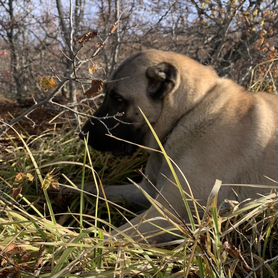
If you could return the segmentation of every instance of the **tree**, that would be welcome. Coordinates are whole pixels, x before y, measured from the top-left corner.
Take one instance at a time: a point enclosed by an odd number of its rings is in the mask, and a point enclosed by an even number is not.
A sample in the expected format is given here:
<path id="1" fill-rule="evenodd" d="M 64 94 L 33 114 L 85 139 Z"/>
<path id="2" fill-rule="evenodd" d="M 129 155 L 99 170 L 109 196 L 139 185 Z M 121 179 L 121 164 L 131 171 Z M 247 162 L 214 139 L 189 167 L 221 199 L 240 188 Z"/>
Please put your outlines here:
<path id="1" fill-rule="evenodd" d="M 20 5 L 18 5 L 17 0 L 8 0 L 4 1 L 0 1 L 0 11 L 2 19 L 0 20 L 0 24 L 2 31 L 0 31 L 0 35 L 8 47 L 10 55 L 10 71 L 14 82 L 10 82 L 9 87 L 10 91 L 15 93 L 17 101 L 21 102 L 27 90 L 27 85 L 28 79 L 25 73 L 28 68 L 28 65 L 24 55 L 22 57 L 22 51 L 28 44 L 27 39 L 28 41 L 25 27 L 27 22 L 28 14 L 28 10 L 29 6 L 26 0 L 26 3 L 24 2 L 28 7 L 25 10 L 20 9 Z"/>
<path id="2" fill-rule="evenodd" d="M 63 43 L 64 62 L 66 69 L 66 75 L 69 79 L 69 89 L 70 99 L 72 102 L 76 102 L 76 94 L 74 88 L 74 71 L 76 59 L 76 56 L 78 48 L 76 44 L 76 40 L 74 38 L 79 34 L 81 34 L 83 21 L 84 19 L 85 0 L 76 0 L 74 4 L 72 0 L 69 1 L 68 13 L 66 11 L 61 0 L 56 0 L 56 5 L 58 13 L 60 30 Z"/>

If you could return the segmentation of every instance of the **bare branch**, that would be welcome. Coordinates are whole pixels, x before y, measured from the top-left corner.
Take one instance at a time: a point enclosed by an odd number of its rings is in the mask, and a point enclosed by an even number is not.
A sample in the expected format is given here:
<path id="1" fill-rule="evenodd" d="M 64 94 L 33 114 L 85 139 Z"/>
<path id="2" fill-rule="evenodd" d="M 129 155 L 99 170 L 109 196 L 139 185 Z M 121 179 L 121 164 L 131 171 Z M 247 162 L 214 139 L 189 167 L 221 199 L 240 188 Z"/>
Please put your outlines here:
<path id="1" fill-rule="evenodd" d="M 29 114 L 33 112 L 38 108 L 47 103 L 55 96 L 56 96 L 68 81 L 68 79 L 64 79 L 64 80 L 60 82 L 59 86 L 50 94 L 45 98 L 36 103 L 26 110 L 21 114 L 17 117 L 10 121 L 5 127 L 0 129 L 0 136 L 7 132 L 8 129 L 17 123 L 25 117 L 29 115 Z"/>

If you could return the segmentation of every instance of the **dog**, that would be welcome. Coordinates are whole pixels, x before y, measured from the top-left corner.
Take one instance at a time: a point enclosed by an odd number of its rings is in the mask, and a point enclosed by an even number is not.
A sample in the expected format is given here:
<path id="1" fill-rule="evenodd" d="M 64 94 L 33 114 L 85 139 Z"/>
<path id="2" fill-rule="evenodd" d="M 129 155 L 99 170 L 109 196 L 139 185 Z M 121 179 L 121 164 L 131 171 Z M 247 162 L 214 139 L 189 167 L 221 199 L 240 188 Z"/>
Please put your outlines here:
<path id="1" fill-rule="evenodd" d="M 139 52 L 125 60 L 112 75 L 110 80 L 104 86 L 105 97 L 103 102 L 92 118 L 85 123 L 80 134 L 81 139 L 87 138 L 88 144 L 97 150 L 119 154 L 132 154 L 140 144 L 154 150 L 160 149 L 144 117 L 145 116 L 153 128 L 171 161 L 181 169 L 176 169 L 177 177 L 181 181 L 184 192 L 192 194 L 199 205 L 204 207 L 217 178 L 228 186 L 221 186 L 217 200 L 221 202 L 227 199 L 240 201 L 250 198 L 256 198 L 258 193 L 263 194 L 271 189 L 256 187 L 235 186 L 241 184 L 266 185 L 277 187 L 277 118 L 277 96 L 265 93 L 251 93 L 231 80 L 219 77 L 213 69 L 181 54 L 151 49 Z M 105 189 L 107 198 L 116 202 L 124 201 L 136 205 L 151 205 L 148 209 L 120 228 L 119 233 L 123 232 L 137 240 L 146 240 L 150 243 L 166 242 L 171 236 L 166 232 L 172 228 L 171 219 L 182 222 L 189 219 L 180 187 L 176 183 L 169 165 L 160 151 L 150 151 L 144 174 L 144 178 L 139 187 L 133 184 L 117 186 L 109 186 Z M 191 192 L 183 176 L 184 174 L 190 186 Z"/>

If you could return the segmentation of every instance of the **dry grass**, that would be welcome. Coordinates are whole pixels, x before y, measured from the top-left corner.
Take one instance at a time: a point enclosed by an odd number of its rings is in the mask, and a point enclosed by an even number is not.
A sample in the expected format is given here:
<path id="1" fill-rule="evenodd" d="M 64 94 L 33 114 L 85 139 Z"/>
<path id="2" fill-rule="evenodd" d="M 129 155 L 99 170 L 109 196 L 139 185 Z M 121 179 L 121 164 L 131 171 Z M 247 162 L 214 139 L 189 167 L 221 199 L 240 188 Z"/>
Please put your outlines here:
<path id="1" fill-rule="evenodd" d="M 179 230 L 183 232 L 180 239 L 165 246 L 155 247 L 135 242 L 128 238 L 117 241 L 110 237 L 110 232 L 123 221 L 122 214 L 124 218 L 134 214 L 126 209 L 102 199 L 99 195 L 94 197 L 82 190 L 73 195 L 64 194 L 62 188 L 81 186 L 84 190 L 88 184 L 98 184 L 100 191 L 103 184 L 118 184 L 124 182 L 126 176 L 138 179 L 138 170 L 144 163 L 146 156 L 139 152 L 131 158 L 122 159 L 89 151 L 73 132 L 49 130 L 38 136 L 23 136 L 15 130 L 5 140 L 6 149 L 1 151 L 0 186 L 1 190 L 0 205 L 1 210 L 0 225 L 0 277 L 255 277 L 278 277 L 278 265 L 277 192 L 273 193 L 248 203 L 236 204 L 229 204 L 227 214 L 220 214 L 213 197 L 208 208 L 204 208 L 206 217 L 195 222 L 193 228 L 179 227 L 180 223 L 174 223 Z M 218 190 L 219 181 L 213 189 Z M 179 179 L 174 181 L 179 185 Z"/>

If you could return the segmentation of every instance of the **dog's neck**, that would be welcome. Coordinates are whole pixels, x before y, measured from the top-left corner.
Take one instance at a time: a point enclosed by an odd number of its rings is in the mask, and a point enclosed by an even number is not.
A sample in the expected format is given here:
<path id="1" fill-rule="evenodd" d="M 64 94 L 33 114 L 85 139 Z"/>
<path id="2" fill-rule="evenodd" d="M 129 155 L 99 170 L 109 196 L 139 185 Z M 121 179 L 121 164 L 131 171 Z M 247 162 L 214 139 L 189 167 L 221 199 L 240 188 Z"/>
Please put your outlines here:
<path id="1" fill-rule="evenodd" d="M 213 84 L 213 86 L 204 94 L 202 98 L 198 99 L 198 100 L 195 104 L 191 106 L 186 109 L 186 106 L 184 106 L 185 109 L 168 109 L 172 106 L 168 104 L 167 114 L 161 115 L 160 119 L 158 121 L 155 125 L 154 128 L 160 140 L 163 145 L 165 144 L 168 138 L 176 127 L 179 126 L 179 122 L 186 117 L 187 117 L 191 114 L 193 114 L 195 110 L 199 109 L 206 100 L 215 90 L 217 86 L 217 84 Z M 154 137 L 150 132 L 145 141 L 145 144 L 149 147 L 156 149 L 157 149 L 158 145 Z M 168 128 L 164 127 L 167 122 Z M 182 112 L 180 113 L 178 115 L 178 112 Z M 163 108 L 162 111 L 165 111 Z M 170 101 L 172 100 L 167 100 Z"/>

